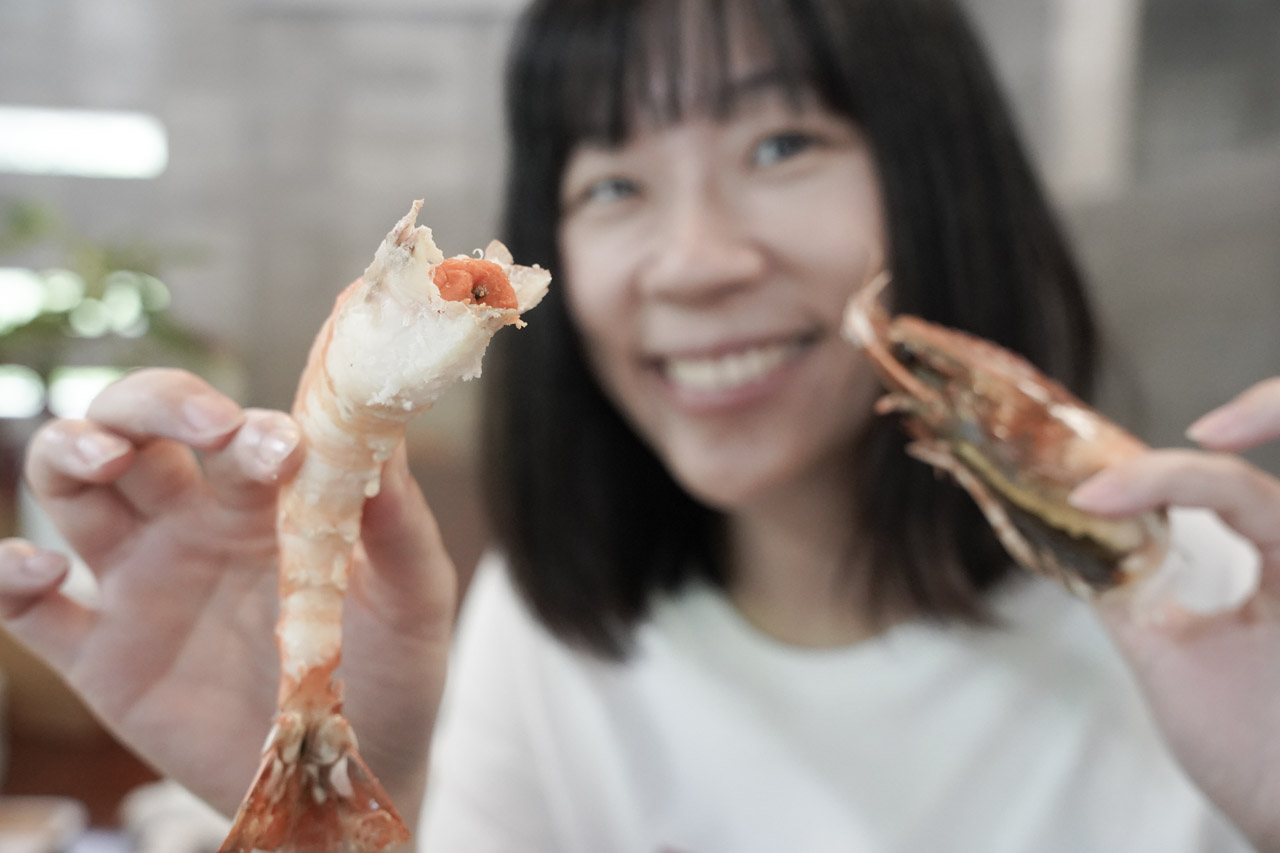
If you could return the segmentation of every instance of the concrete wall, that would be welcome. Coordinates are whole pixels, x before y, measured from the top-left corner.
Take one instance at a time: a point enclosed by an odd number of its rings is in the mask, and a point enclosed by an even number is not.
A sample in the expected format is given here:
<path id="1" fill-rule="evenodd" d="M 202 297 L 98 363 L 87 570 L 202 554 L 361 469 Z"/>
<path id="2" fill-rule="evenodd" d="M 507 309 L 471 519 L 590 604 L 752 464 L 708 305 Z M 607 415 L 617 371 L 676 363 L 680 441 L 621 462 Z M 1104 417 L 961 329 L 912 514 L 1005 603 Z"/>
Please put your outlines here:
<path id="1" fill-rule="evenodd" d="M 502 169 L 498 66 L 513 4 L 496 2 L 412 3 L 305 3 L 274 0 L 205 3 L 194 0 L 6 0 L 0 4 L 0 103 L 144 110 L 158 115 L 170 129 L 171 167 L 154 182 L 0 175 L 0 198 L 31 197 L 50 203 L 78 232 L 101 238 L 142 237 L 152 243 L 195 250 L 196 261 L 173 266 L 165 277 L 175 292 L 175 309 L 183 319 L 239 350 L 249 365 L 247 398 L 263 405 L 287 405 L 308 343 L 339 289 L 362 271 L 383 235 L 417 197 L 426 199 L 421 221 L 431 224 L 447 253 L 466 252 L 491 238 Z"/>

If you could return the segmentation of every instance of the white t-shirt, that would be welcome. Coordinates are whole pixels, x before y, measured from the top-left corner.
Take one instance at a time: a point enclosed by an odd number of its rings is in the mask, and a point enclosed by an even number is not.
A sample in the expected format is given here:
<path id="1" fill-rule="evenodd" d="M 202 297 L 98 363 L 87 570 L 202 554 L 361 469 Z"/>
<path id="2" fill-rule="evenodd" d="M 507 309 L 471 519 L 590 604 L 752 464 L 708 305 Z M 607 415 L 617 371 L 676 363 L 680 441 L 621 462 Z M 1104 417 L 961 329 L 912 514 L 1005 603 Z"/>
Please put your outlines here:
<path id="1" fill-rule="evenodd" d="M 660 602 L 639 632 L 636 653 L 624 663 L 606 662 L 562 645 L 538 624 L 513 588 L 500 560 L 490 556 L 479 569 L 465 606 L 433 756 L 421 849 L 430 853 L 777 853 L 781 851 L 931 853 L 1226 853 L 1250 848 L 1186 779 L 1161 742 L 1127 673 L 1089 608 L 1048 583 L 1031 579 L 1013 584 L 995 603 L 1004 625 L 994 630 L 910 623 L 857 646 L 830 650 L 801 649 L 776 642 L 750 626 L 719 592 L 700 585 Z"/>

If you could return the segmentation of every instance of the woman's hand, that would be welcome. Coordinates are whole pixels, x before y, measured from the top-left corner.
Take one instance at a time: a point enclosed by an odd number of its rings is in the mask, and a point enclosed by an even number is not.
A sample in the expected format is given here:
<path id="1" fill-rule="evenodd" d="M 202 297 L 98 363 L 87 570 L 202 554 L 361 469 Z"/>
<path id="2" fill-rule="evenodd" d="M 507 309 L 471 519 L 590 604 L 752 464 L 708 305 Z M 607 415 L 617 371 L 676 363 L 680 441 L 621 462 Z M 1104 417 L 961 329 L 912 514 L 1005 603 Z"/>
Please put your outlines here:
<path id="1" fill-rule="evenodd" d="M 1280 377 L 1259 384 L 1198 421 L 1187 431 L 1205 450 L 1158 450 L 1092 478 L 1072 495 L 1080 507 L 1119 517 L 1166 505 L 1207 507 L 1258 547 L 1263 561 L 1260 591 L 1243 610 L 1178 629 L 1136 625 L 1122 608 L 1102 608 L 1103 617 L 1136 676 L 1171 747 L 1195 782 L 1263 851 L 1280 851 L 1280 481 L 1231 453 L 1280 437 L 1280 381 Z"/>
<path id="2" fill-rule="evenodd" d="M 100 604 L 88 609 L 57 591 L 69 564 L 66 558 L 15 539 L 0 541 L 0 615 L 6 628 L 54 667 L 113 731 L 147 760 L 226 812 L 233 812 L 247 788 L 275 708 L 278 660 L 273 635 L 277 600 L 275 510 L 278 481 L 296 471 L 302 456 L 297 425 L 284 413 L 240 408 L 194 375 L 172 370 L 146 370 L 129 375 L 100 393 L 84 420 L 54 420 L 33 436 L 24 470 L 30 489 L 99 581 Z M 344 678 L 347 715 L 361 740 L 361 753 L 411 820 L 424 784 L 426 748 L 442 684 L 455 598 L 455 577 L 434 522 L 400 452 L 387 464 L 381 494 L 368 502 L 345 612 Z"/>

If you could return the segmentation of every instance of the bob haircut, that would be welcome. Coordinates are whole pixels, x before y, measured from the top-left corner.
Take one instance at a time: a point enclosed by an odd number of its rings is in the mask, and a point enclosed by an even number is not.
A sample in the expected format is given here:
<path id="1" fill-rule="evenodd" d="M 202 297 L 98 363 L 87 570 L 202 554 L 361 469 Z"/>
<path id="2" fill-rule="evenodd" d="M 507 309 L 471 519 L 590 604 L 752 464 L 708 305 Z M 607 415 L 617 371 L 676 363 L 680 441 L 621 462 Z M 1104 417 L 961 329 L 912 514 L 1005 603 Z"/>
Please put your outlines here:
<path id="1" fill-rule="evenodd" d="M 503 236 L 518 259 L 558 271 L 559 186 L 570 151 L 581 141 L 619 145 L 632 133 L 636 117 L 672 123 L 691 113 L 723 114 L 732 109 L 713 94 L 726 89 L 729 38 L 743 26 L 789 94 L 810 94 L 861 128 L 877 162 L 890 244 L 894 308 L 973 332 L 1019 352 L 1086 398 L 1095 368 L 1095 328 L 1080 279 L 977 40 L 959 10 L 948 0 L 536 0 L 520 22 L 508 70 L 507 109 L 511 150 Z M 679 488 L 656 457 L 608 402 L 594 379 L 568 312 L 561 280 L 552 289 L 526 329 L 498 340 L 487 367 L 484 465 L 491 520 L 518 587 L 542 622 L 564 641 L 619 658 L 655 595 L 696 577 L 722 586 L 729 580 L 722 548 L 723 517 Z M 874 417 L 862 433 L 849 487 L 855 490 L 859 556 L 875 569 L 861 583 L 873 623 L 889 612 L 979 622 L 989 619 L 984 594 L 1011 572 L 1011 563 L 968 495 L 904 453 L 903 431 L 890 419 Z"/>

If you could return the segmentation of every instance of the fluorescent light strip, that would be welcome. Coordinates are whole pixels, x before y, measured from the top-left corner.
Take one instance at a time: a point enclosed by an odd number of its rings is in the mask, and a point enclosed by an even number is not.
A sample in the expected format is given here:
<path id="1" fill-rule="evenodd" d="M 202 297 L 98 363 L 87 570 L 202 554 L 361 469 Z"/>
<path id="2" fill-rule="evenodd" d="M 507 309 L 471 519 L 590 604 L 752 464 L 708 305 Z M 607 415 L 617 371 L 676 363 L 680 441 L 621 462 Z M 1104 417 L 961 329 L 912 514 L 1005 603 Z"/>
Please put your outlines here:
<path id="1" fill-rule="evenodd" d="M 25 418 L 37 416 L 43 411 L 45 403 L 45 387 L 40 375 L 30 368 L 22 365 L 6 364 L 0 366 L 0 418 Z"/>
<path id="2" fill-rule="evenodd" d="M 61 418 L 83 418 L 87 412 L 90 402 L 107 386 L 124 375 L 126 370 L 103 366 L 85 366 L 81 367 L 62 367 L 53 369 L 48 382 L 48 407 L 51 413 Z"/>
<path id="3" fill-rule="evenodd" d="M 110 178 L 154 178 L 165 170 L 168 160 L 167 134 L 163 124 L 154 116 L 132 112 L 81 110 L 0 106 L 0 172 Z"/>

